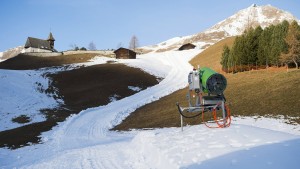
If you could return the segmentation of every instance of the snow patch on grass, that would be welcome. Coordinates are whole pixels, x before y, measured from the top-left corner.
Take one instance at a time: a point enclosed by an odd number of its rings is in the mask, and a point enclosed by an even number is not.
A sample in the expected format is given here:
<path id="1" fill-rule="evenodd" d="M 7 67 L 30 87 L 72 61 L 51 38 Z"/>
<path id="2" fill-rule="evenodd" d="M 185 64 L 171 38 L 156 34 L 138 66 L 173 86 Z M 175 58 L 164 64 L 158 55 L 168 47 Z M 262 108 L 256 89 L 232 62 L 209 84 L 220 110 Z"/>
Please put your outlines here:
<path id="1" fill-rule="evenodd" d="M 56 107 L 59 104 L 56 100 L 44 93 L 48 86 L 49 80 L 43 77 L 43 72 L 39 71 L 29 71 L 21 70 L 23 71 L 9 70 L 2 70 L 1 68 L 0 73 L 0 101 L 0 111 L 1 115 L 0 122 L 0 131 L 11 129 L 22 126 L 23 124 L 13 122 L 12 119 L 23 115 L 30 117 L 31 121 L 24 124 L 28 124 L 36 122 L 44 121 L 45 119 L 44 115 L 40 113 L 40 109 Z"/>
<path id="2" fill-rule="evenodd" d="M 128 89 L 132 90 L 133 91 L 138 92 L 142 90 L 143 89 L 139 87 L 129 86 L 128 85 Z"/>

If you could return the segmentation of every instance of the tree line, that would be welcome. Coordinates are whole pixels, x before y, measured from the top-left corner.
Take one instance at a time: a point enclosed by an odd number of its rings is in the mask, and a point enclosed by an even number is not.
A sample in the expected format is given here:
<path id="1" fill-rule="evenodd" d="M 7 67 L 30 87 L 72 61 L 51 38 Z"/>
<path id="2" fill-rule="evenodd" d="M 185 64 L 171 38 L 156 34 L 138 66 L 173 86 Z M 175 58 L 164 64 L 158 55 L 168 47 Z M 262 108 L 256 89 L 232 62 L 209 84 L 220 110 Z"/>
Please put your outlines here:
<path id="1" fill-rule="evenodd" d="M 72 51 L 73 50 L 77 51 L 80 50 L 84 51 L 91 50 L 97 50 L 96 45 L 92 40 L 90 43 L 89 43 L 87 48 L 85 47 L 80 47 L 75 44 L 71 44 L 70 46 Z M 129 49 L 133 50 L 134 52 L 138 46 L 139 48 L 139 41 L 137 37 L 138 36 L 133 35 L 131 38 L 131 39 L 129 43 Z M 123 47 L 123 46 L 121 42 L 117 45 L 117 49 L 121 47 Z M 113 50 L 115 49 L 110 49 Z"/>
<path id="2" fill-rule="evenodd" d="M 300 27 L 296 21 L 290 23 L 286 20 L 277 25 L 272 25 L 263 29 L 259 26 L 255 28 L 250 28 L 244 32 L 241 36 L 236 37 L 236 38 L 231 49 L 228 45 L 224 45 L 221 59 L 221 63 L 222 67 L 225 72 L 238 72 L 245 71 L 253 69 L 266 68 L 270 66 L 286 66 L 294 64 L 297 69 L 300 62 Z"/>

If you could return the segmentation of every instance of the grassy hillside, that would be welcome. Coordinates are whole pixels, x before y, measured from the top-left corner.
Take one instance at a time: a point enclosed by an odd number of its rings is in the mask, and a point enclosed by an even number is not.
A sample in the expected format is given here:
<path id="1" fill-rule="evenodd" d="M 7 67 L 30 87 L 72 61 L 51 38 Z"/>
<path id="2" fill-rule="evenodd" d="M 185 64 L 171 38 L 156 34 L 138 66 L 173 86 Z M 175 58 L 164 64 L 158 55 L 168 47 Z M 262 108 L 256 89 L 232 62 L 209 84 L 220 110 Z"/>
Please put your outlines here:
<path id="1" fill-rule="evenodd" d="M 218 72 L 223 72 L 221 71 L 222 67 L 221 64 L 220 64 L 222 52 L 223 52 L 223 47 L 226 43 L 230 48 L 232 46 L 235 39 L 235 37 L 231 37 L 223 40 L 211 46 L 207 49 L 192 59 L 190 62 L 193 66 L 197 67 L 198 65 L 202 67 L 209 67 L 213 69 Z"/>
<path id="2" fill-rule="evenodd" d="M 292 116 L 297 118 L 288 118 L 292 121 L 300 122 L 300 70 L 292 70 L 288 72 L 282 68 L 271 68 L 264 70 L 245 72 L 234 74 L 226 74 L 221 71 L 220 59 L 224 44 L 231 46 L 233 44 L 234 38 L 228 38 L 217 43 L 206 50 L 191 60 L 191 64 L 195 66 L 199 65 L 203 67 L 205 66 L 210 67 L 226 76 L 228 84 L 225 94 L 227 100 L 230 105 L 231 111 L 234 116 L 240 115 L 247 116 L 257 115 L 264 116 L 272 116 L 283 115 L 287 118 Z M 165 127 L 180 126 L 180 117 L 175 104 L 178 101 L 186 104 L 186 99 L 187 88 L 185 88 L 176 92 L 157 101 L 144 106 L 134 112 L 119 125 L 114 128 L 116 130 L 127 130 L 131 128 L 144 128 Z M 188 119 L 184 121 L 189 124 L 197 124 L 201 122 L 200 118 L 190 120 Z"/>

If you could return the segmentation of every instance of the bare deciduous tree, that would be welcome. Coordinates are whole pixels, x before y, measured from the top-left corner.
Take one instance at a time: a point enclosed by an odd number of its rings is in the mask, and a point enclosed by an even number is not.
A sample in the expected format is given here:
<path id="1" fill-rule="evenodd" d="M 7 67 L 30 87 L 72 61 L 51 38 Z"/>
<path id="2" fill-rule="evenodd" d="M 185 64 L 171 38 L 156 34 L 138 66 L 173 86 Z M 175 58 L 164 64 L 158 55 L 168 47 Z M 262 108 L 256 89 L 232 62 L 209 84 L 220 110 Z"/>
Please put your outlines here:
<path id="1" fill-rule="evenodd" d="M 133 35 L 129 43 L 129 49 L 131 49 L 135 51 L 135 50 L 139 45 L 138 38 L 134 35 Z"/>
<path id="2" fill-rule="evenodd" d="M 80 48 L 75 44 L 71 44 L 69 45 L 71 48 L 71 50 L 78 50 Z"/>
<path id="3" fill-rule="evenodd" d="M 97 50 L 95 43 L 93 41 L 89 43 L 88 48 L 90 50 Z"/>
<path id="4" fill-rule="evenodd" d="M 281 58 L 286 64 L 293 62 L 298 70 L 298 67 L 299 69 L 298 63 L 300 60 L 300 28 L 297 22 L 295 21 L 293 21 L 289 27 L 288 33 L 285 40 L 289 48 L 288 51 L 288 53 L 282 55 Z"/>

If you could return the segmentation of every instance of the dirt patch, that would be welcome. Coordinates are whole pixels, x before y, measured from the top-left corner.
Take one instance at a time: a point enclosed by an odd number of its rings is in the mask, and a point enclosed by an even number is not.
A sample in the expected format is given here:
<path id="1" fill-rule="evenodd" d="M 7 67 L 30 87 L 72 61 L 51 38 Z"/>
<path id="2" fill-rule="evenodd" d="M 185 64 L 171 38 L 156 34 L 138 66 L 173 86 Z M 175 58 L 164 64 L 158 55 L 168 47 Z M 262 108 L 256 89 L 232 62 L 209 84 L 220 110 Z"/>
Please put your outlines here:
<path id="1" fill-rule="evenodd" d="M 97 65 L 83 68 L 75 70 L 67 71 L 56 74 L 48 75 L 53 81 L 51 85 L 59 89 L 59 95 L 62 96 L 65 103 L 66 108 L 72 110 L 76 111 L 96 106 L 108 104 L 113 96 L 117 100 L 136 93 L 136 91 L 130 90 L 127 86 L 132 86 L 141 88 L 142 90 L 154 85 L 158 83 L 156 78 L 136 68 L 132 68 L 121 64 L 100 64 L 102 65 Z"/>
<path id="2" fill-rule="evenodd" d="M 52 81 L 51 87 L 46 92 L 56 92 L 58 98 L 62 98 L 65 104 L 64 104 L 57 108 L 51 109 L 45 109 L 40 111 L 46 116 L 47 121 L 30 124 L 17 128 L 0 132 L 0 147 L 7 147 L 13 149 L 41 142 L 40 134 L 45 131 L 49 130 L 53 127 L 57 125 L 57 123 L 63 121 L 72 114 L 76 114 L 85 109 L 98 106 L 105 105 L 110 102 L 109 98 L 120 99 L 131 95 L 137 92 L 128 88 L 128 86 L 133 86 L 142 89 L 158 84 L 157 78 L 136 68 L 132 68 L 121 64 L 104 64 L 102 65 L 98 65 L 62 72 L 47 75 Z"/>
<path id="3" fill-rule="evenodd" d="M 31 121 L 30 117 L 29 117 L 26 115 L 21 115 L 12 119 L 13 122 L 22 124 L 27 123 Z"/>
<path id="4" fill-rule="evenodd" d="M 0 69 L 23 70 L 29 70 L 42 68 L 56 66 L 61 66 L 65 64 L 81 63 L 86 62 L 91 59 L 98 55 L 98 54 L 93 53 L 89 53 L 87 54 L 80 54 L 66 55 L 51 57 L 42 57 L 32 56 L 21 54 L 17 56 L 0 63 Z"/>

